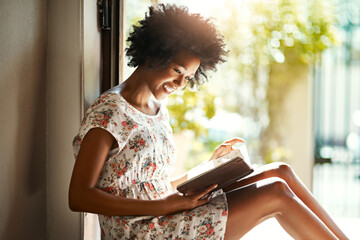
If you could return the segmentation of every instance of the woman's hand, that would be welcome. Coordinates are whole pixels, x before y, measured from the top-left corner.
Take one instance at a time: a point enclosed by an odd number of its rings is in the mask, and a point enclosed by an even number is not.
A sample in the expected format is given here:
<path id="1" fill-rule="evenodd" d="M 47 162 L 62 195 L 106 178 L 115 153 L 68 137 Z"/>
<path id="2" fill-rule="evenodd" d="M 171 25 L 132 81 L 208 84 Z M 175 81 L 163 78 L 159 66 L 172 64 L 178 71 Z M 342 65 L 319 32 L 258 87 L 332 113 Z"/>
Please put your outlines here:
<path id="1" fill-rule="evenodd" d="M 233 145 L 237 143 L 244 143 L 244 140 L 240 138 L 236 137 L 226 141 L 216 148 L 214 152 L 209 160 L 212 160 L 220 157 L 226 154 L 231 152 L 233 149 Z"/>
<path id="2" fill-rule="evenodd" d="M 186 210 L 190 210 L 197 207 L 205 204 L 209 202 L 212 196 L 210 192 L 216 188 L 217 184 L 213 185 L 200 192 L 194 194 L 188 195 L 183 195 L 177 191 L 176 191 L 163 199 L 164 203 L 163 205 L 165 210 L 164 216 L 165 215 L 172 214 Z"/>

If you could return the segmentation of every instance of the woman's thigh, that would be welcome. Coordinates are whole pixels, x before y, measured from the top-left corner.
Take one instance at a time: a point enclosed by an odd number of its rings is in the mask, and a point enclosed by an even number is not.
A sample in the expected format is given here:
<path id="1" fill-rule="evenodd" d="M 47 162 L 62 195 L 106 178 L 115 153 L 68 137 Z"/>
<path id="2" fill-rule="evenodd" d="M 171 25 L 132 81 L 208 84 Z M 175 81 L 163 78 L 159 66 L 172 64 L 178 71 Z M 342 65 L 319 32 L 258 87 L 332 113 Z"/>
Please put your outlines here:
<path id="1" fill-rule="evenodd" d="M 254 183 L 258 181 L 272 177 L 276 177 L 281 178 L 287 182 L 287 183 L 292 182 L 295 176 L 293 171 L 289 165 L 285 163 L 273 163 L 267 164 L 256 169 L 255 169 L 253 173 L 249 175 L 237 182 L 224 188 L 224 192 L 227 192 L 240 187 L 243 187 L 250 184 Z"/>
<path id="2" fill-rule="evenodd" d="M 279 178 L 274 177 L 258 181 L 258 182 L 242 187 L 226 193 L 228 202 L 228 207 L 229 213 L 226 228 L 225 239 L 239 239 L 254 227 L 263 221 L 277 214 L 281 206 L 286 198 L 291 198 L 292 194 L 285 181 Z"/>

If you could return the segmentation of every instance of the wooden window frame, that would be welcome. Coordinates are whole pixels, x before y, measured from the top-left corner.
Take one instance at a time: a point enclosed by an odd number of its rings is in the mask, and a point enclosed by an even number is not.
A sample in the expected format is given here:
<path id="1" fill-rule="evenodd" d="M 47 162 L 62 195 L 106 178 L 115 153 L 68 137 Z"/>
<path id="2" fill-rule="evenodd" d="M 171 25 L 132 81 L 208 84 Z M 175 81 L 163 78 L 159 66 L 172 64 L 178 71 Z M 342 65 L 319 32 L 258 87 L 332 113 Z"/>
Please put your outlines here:
<path id="1" fill-rule="evenodd" d="M 101 79 L 100 90 L 103 92 L 117 85 L 123 81 L 124 61 L 124 22 L 125 0 L 98 0 L 99 22 L 101 33 Z"/>

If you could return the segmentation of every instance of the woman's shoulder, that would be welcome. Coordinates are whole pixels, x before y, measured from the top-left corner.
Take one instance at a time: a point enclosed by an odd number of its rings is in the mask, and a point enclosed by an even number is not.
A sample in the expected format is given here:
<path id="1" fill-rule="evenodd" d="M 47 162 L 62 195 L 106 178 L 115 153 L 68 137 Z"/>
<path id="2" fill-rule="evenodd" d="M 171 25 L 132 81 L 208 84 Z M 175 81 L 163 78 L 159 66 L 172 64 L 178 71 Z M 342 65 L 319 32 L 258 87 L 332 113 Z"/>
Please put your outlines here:
<path id="1" fill-rule="evenodd" d="M 123 87 L 122 84 L 120 84 L 100 94 L 95 100 L 88 110 L 90 111 L 94 108 L 100 108 L 98 107 L 107 108 L 118 108 L 119 111 L 124 104 L 125 104 L 121 95 L 121 91 Z"/>
<path id="2" fill-rule="evenodd" d="M 146 117 L 143 116 L 146 115 L 142 113 L 130 104 L 126 100 L 119 92 L 115 91 L 108 91 L 101 94 L 93 103 L 89 108 L 86 115 L 90 115 L 94 113 L 108 113 L 114 116 L 118 120 L 122 119 L 127 121 L 131 121 L 140 122 L 146 121 Z"/>
<path id="3" fill-rule="evenodd" d="M 102 94 L 100 95 L 109 94 L 119 94 L 119 96 L 123 87 L 123 85 L 121 84 L 119 85 L 118 85 L 110 89 L 109 89 Z"/>
<path id="4" fill-rule="evenodd" d="M 97 108 L 113 108 L 118 107 L 121 102 L 120 94 L 120 90 L 118 86 L 115 87 L 106 91 L 102 93 L 96 98 L 88 109 L 88 112 L 93 110 Z"/>
<path id="5" fill-rule="evenodd" d="M 95 99 L 91 106 L 88 108 L 87 113 L 89 113 L 93 111 L 98 111 L 101 109 L 118 109 L 121 104 L 121 102 L 119 98 L 116 93 L 103 93 Z"/>

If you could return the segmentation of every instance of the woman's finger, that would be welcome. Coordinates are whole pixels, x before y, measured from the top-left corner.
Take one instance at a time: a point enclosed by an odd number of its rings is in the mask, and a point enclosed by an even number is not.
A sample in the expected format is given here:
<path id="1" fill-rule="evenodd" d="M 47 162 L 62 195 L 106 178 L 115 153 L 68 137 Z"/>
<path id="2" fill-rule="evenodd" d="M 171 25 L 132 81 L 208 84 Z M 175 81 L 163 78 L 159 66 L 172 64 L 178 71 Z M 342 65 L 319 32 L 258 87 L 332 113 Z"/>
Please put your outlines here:
<path id="1" fill-rule="evenodd" d="M 232 151 L 233 149 L 231 145 L 226 145 L 228 146 L 225 146 L 220 149 L 218 150 L 220 150 L 218 154 L 221 156 L 226 154 Z"/>
<path id="2" fill-rule="evenodd" d="M 215 189 L 218 185 L 216 184 L 214 185 L 212 185 L 207 188 L 204 190 L 198 193 L 194 194 L 194 199 L 198 200 L 202 198 L 211 191 Z"/>
<path id="3" fill-rule="evenodd" d="M 228 152 L 232 150 L 233 149 L 233 145 L 231 144 L 224 144 L 220 146 L 219 149 L 220 150 L 223 152 Z"/>
<path id="4" fill-rule="evenodd" d="M 233 145 L 237 143 L 242 143 L 246 142 L 242 139 L 238 137 L 234 137 L 236 138 L 233 138 L 224 142 L 224 143 Z"/>
<path id="5" fill-rule="evenodd" d="M 224 143 L 219 146 L 221 147 L 232 147 L 233 144 L 229 143 Z"/>
<path id="6" fill-rule="evenodd" d="M 230 144 L 224 144 L 220 145 L 220 146 L 216 148 L 211 157 L 209 160 L 211 160 L 222 156 L 232 151 L 232 145 Z"/>

